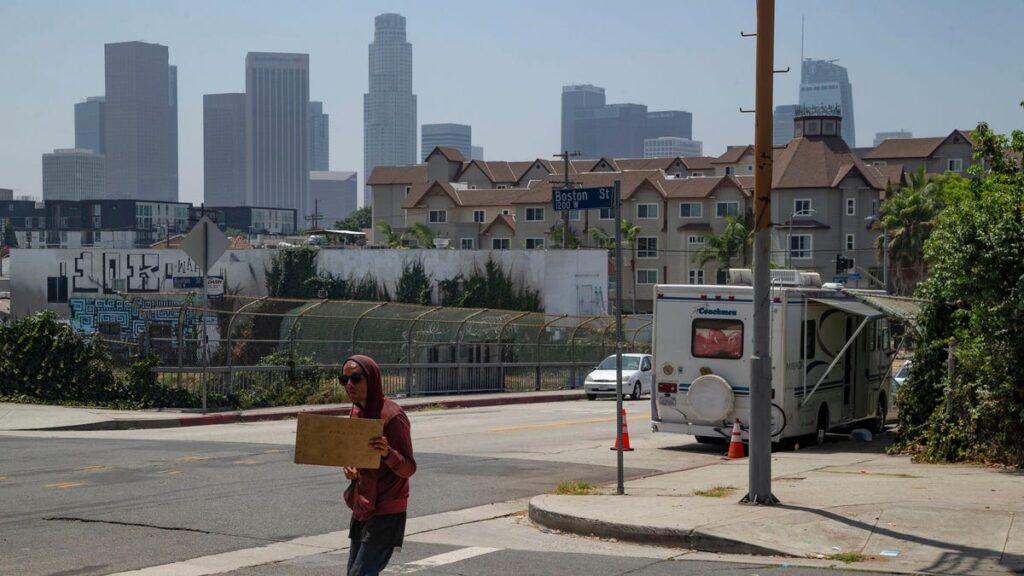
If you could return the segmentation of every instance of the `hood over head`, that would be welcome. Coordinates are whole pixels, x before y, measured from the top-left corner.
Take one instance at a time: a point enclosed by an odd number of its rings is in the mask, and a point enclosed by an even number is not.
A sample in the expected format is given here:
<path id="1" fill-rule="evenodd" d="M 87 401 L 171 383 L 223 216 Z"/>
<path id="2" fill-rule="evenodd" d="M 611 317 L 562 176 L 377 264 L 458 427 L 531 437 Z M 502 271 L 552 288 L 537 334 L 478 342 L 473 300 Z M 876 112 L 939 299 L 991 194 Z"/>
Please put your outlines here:
<path id="1" fill-rule="evenodd" d="M 373 359 L 367 356 L 357 354 L 347 358 L 342 365 L 350 361 L 354 362 L 359 365 L 365 377 L 367 389 L 367 396 L 364 405 L 360 406 L 360 417 L 376 419 L 381 417 L 381 412 L 384 402 L 384 398 L 381 373 L 379 366 Z"/>

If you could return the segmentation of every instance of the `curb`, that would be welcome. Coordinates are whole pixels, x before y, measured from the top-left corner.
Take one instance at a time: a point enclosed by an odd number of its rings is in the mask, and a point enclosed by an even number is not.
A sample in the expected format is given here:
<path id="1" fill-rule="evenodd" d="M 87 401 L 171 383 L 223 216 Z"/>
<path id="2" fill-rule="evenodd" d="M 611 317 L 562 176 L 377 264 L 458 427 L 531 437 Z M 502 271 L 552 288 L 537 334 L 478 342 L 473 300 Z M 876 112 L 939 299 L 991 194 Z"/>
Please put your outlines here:
<path id="1" fill-rule="evenodd" d="M 704 534 L 695 529 L 690 530 L 681 528 L 657 527 L 619 523 L 576 516 L 551 511 L 535 504 L 535 498 L 530 501 L 528 516 L 534 522 L 545 527 L 584 536 L 593 536 L 605 538 L 614 538 L 621 541 L 686 548 L 703 552 L 782 557 L 794 557 L 789 553 L 719 536 Z"/>
<path id="2" fill-rule="evenodd" d="M 261 413 L 230 412 L 192 416 L 176 416 L 160 419 L 116 419 L 82 424 L 35 428 L 25 431 L 105 431 L 172 428 L 282 420 L 297 417 L 299 413 L 338 416 L 347 416 L 351 410 L 350 406 L 342 407 L 290 409 L 285 408 L 278 411 Z M 405 409 L 413 409 L 422 406 L 438 406 L 444 408 L 467 408 L 580 400 L 585 397 L 579 392 L 540 396 L 519 396 L 480 398 L 459 398 L 433 402 L 428 398 L 422 400 L 418 399 L 405 403 L 399 403 Z"/>

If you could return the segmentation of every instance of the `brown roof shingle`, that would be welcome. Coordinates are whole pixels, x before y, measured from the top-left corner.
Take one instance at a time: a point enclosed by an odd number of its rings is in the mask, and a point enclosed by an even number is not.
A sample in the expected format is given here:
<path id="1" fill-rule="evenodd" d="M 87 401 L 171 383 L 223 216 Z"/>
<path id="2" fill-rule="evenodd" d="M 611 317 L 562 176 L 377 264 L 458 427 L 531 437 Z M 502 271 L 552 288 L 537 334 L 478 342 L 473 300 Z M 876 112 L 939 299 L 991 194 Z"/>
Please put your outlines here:
<path id="1" fill-rule="evenodd" d="M 514 218 L 509 215 L 499 214 L 486 226 L 480 232 L 481 235 L 487 235 L 491 233 L 492 228 L 500 224 L 507 226 L 514 234 L 516 227 Z"/>
<path id="2" fill-rule="evenodd" d="M 404 166 L 378 166 L 374 168 L 370 176 L 366 182 L 366 185 L 381 185 L 404 184 L 408 185 L 427 182 L 427 169 L 425 165 L 408 165 Z"/>
<path id="3" fill-rule="evenodd" d="M 727 151 L 716 159 L 711 160 L 711 164 L 730 164 L 738 162 L 745 155 L 754 153 L 754 148 L 750 145 L 743 145 L 739 146 L 728 146 Z"/>
<path id="4" fill-rule="evenodd" d="M 864 154 L 864 158 L 868 160 L 876 159 L 905 158 L 929 158 L 946 139 L 946 137 L 930 137 L 927 138 L 887 139 L 872 150 Z"/>

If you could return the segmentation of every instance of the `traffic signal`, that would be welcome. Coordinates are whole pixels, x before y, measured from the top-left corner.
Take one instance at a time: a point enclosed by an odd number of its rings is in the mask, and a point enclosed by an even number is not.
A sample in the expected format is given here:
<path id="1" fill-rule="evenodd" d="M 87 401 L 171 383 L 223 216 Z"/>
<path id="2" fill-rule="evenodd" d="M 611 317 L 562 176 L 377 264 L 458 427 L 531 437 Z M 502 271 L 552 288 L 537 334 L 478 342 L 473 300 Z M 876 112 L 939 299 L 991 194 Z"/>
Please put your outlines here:
<path id="1" fill-rule="evenodd" d="M 837 255 L 836 262 L 836 275 L 839 276 L 844 275 L 845 271 L 849 268 L 850 261 L 846 258 L 841 255 Z"/>

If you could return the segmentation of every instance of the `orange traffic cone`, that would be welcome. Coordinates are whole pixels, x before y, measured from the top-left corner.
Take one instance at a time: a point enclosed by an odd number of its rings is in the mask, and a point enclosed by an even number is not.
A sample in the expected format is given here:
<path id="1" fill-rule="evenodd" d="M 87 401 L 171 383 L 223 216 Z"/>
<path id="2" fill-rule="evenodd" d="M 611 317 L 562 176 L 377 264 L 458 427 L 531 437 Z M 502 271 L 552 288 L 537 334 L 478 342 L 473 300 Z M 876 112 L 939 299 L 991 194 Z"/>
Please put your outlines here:
<path id="1" fill-rule="evenodd" d="M 630 446 L 625 408 L 622 408 L 622 426 L 621 430 L 622 444 L 622 451 L 634 451 Z M 610 449 L 615 450 L 619 450 L 619 440 L 617 434 L 614 446 Z"/>
<path id="2" fill-rule="evenodd" d="M 745 457 L 744 449 L 742 440 L 740 419 L 736 419 L 733 427 L 731 439 L 728 449 L 727 458 L 730 459 L 739 459 Z"/>

